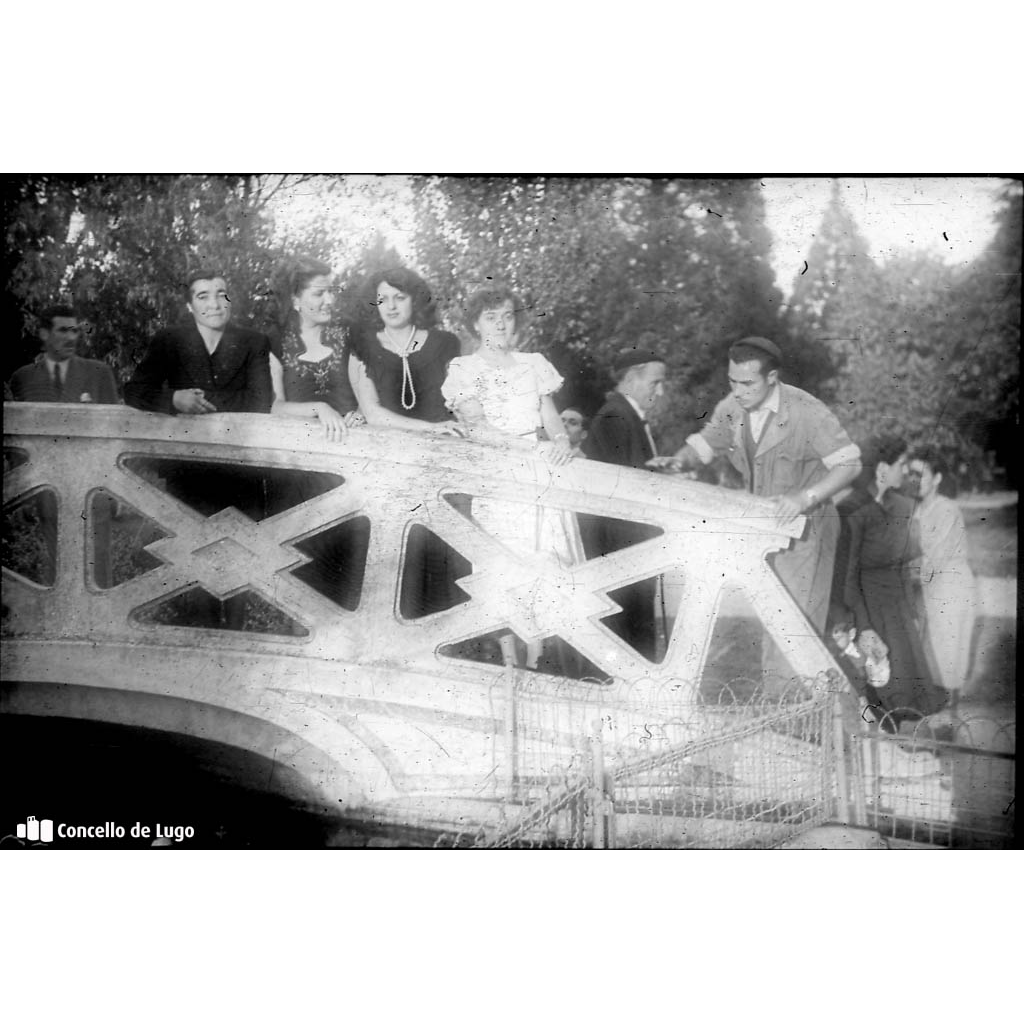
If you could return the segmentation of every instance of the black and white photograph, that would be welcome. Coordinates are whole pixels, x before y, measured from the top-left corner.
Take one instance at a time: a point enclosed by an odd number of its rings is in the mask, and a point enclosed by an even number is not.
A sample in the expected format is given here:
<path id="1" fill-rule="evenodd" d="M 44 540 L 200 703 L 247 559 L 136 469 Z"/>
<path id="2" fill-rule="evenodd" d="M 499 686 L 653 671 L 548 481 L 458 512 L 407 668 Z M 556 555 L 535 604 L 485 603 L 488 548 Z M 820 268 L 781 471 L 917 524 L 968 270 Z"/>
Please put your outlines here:
<path id="1" fill-rule="evenodd" d="M 5 176 L 3 654 L 4 847 L 84 849 L 999 849 L 1014 846 L 1017 448 L 1022 182 L 998 175 L 727 176 L 138 173 Z"/>
<path id="2" fill-rule="evenodd" d="M 1000 1021 L 1011 1004 L 1021 901 L 1015 815 L 1018 433 L 1022 189 L 1016 10 L 997 0 L 949 10 L 915 5 L 477 5 L 57 4 L 7 9 L 0 203 L 3 234 L 4 531 L 0 663 L 0 853 L 7 1016 L 51 1020 L 480 1020 L 859 1019 L 864 1013 Z"/>

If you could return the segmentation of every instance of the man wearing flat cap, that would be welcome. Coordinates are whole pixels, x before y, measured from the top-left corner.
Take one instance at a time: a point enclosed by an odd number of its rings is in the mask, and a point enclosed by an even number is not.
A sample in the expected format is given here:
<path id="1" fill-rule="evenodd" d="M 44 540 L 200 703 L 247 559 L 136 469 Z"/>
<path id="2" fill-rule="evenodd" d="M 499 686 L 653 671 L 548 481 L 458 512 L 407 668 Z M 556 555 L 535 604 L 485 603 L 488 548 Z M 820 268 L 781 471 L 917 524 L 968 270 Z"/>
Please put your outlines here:
<path id="1" fill-rule="evenodd" d="M 773 558 L 776 574 L 821 635 L 825 628 L 839 528 L 838 514 L 829 499 L 852 482 L 860 471 L 860 452 L 834 414 L 823 403 L 806 392 L 779 380 L 782 351 L 768 339 L 748 336 L 729 349 L 728 377 L 731 393 L 719 403 L 703 430 L 691 436 L 674 456 L 652 460 L 652 467 L 679 471 L 710 463 L 716 455 L 725 455 L 742 476 L 747 491 L 773 500 L 782 526 L 801 514 L 808 516 L 805 535 Z M 785 675 L 785 669 L 771 652 L 766 652 L 765 671 Z"/>
<path id="2" fill-rule="evenodd" d="M 591 422 L 589 432 L 582 446 L 587 458 L 642 470 L 657 453 L 646 417 L 663 393 L 666 369 L 663 356 L 648 348 L 629 348 L 619 352 L 613 363 L 616 387 Z M 634 584 L 617 592 L 615 598 L 623 612 L 607 621 L 608 626 L 647 659 L 654 660 L 656 653 L 655 605 L 656 580 L 652 579 Z M 658 531 L 650 526 L 602 518 L 580 516 L 580 525 L 588 557 L 610 553 L 656 536 Z"/>

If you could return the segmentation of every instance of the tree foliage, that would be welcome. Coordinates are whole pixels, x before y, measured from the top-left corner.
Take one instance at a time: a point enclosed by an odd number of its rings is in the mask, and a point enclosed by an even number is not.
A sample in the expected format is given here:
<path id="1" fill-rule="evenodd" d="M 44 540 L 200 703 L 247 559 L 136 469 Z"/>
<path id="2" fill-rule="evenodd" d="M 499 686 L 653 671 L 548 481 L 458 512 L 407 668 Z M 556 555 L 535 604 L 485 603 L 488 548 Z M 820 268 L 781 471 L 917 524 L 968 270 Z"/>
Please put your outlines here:
<path id="1" fill-rule="evenodd" d="M 6 179 L 3 187 L 5 378 L 38 352 L 33 313 L 54 300 L 70 299 L 93 328 L 82 354 L 108 360 L 123 379 L 129 375 L 154 330 L 186 315 L 180 284 L 187 269 L 196 264 L 222 269 L 229 281 L 235 319 L 266 329 L 274 326 L 276 305 L 269 287 L 274 266 L 285 253 L 318 256 L 337 268 L 342 311 L 352 314 L 359 280 L 377 266 L 406 262 L 430 281 L 447 327 L 464 332 L 463 309 L 470 292 L 490 279 L 509 283 L 523 296 L 530 317 L 525 346 L 546 353 L 568 382 L 558 400 L 593 414 L 612 382 L 610 367 L 616 349 L 631 345 L 654 346 L 666 354 L 672 387 L 656 418 L 666 449 L 679 444 L 726 391 L 726 351 L 732 342 L 752 332 L 771 337 L 787 352 L 785 378 L 830 401 L 856 436 L 893 428 L 914 440 L 939 440 L 957 460 L 978 461 L 981 450 L 996 450 L 1009 468 L 1017 414 L 1021 244 L 1021 188 L 1009 187 L 1001 205 L 998 233 L 983 257 L 966 267 L 953 268 L 931 257 L 900 255 L 875 263 L 836 186 L 787 308 L 774 282 L 761 184 L 755 179 L 520 177 L 417 177 L 269 175 L 137 175 L 65 177 L 40 175 Z"/>
<path id="2" fill-rule="evenodd" d="M 59 299 L 69 300 L 92 327 L 84 354 L 109 361 L 121 377 L 128 376 L 157 325 L 176 322 L 185 315 L 182 280 L 193 265 L 222 270 L 230 284 L 234 318 L 244 322 L 268 323 L 274 316 L 268 285 L 272 265 L 282 254 L 273 244 L 267 204 L 281 181 L 270 176 L 123 175 L 65 178 L 45 176 L 22 179 L 4 195 L 8 323 L 18 324 L 17 361 L 5 367 L 6 374 L 31 359 L 38 347 L 34 317 L 43 306 Z"/>
<path id="3" fill-rule="evenodd" d="M 824 384 L 825 396 L 834 398 L 844 422 L 858 441 L 880 432 L 898 433 L 912 445 L 927 442 L 940 447 L 953 465 L 980 466 L 985 450 L 996 450 L 1009 470 L 1012 461 L 1006 448 L 1005 424 L 1016 421 L 1020 324 L 1021 201 L 1019 189 L 1005 197 L 1000 212 L 1000 228 L 988 252 L 966 268 L 951 266 L 932 256 L 903 253 L 878 265 L 866 256 L 867 247 L 843 202 L 837 182 L 808 258 L 808 273 L 797 278 L 787 318 L 791 333 L 803 337 L 809 346 L 828 348 L 835 362 L 835 376 Z"/>
<path id="4" fill-rule="evenodd" d="M 615 350 L 638 343 L 666 352 L 673 389 L 660 414 L 662 432 L 669 444 L 680 442 L 724 391 L 726 350 L 729 344 L 749 332 L 779 336 L 780 299 L 769 264 L 770 240 L 764 226 L 762 201 L 757 182 L 692 179 L 588 179 L 553 177 L 504 179 L 434 178 L 417 183 L 415 252 L 453 322 L 458 322 L 469 293 L 490 279 L 511 283 L 522 295 L 530 313 L 529 346 L 545 353 L 569 381 L 563 399 L 593 412 L 612 383 L 609 369 Z"/>

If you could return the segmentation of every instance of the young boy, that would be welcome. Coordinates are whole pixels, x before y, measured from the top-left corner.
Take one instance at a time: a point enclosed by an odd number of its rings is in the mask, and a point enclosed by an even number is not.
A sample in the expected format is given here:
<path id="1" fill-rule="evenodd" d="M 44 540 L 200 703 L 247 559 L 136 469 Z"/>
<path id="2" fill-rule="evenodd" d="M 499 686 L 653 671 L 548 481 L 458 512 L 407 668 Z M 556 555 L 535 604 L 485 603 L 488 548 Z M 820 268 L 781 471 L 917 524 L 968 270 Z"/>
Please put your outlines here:
<path id="1" fill-rule="evenodd" d="M 828 633 L 838 662 L 876 721 L 882 722 L 887 721 L 885 703 L 878 691 L 886 686 L 890 677 L 888 652 L 884 644 L 869 632 L 858 644 L 857 631 L 852 613 L 847 608 L 833 608 L 829 617 Z M 890 724 L 886 731 L 893 731 Z"/>

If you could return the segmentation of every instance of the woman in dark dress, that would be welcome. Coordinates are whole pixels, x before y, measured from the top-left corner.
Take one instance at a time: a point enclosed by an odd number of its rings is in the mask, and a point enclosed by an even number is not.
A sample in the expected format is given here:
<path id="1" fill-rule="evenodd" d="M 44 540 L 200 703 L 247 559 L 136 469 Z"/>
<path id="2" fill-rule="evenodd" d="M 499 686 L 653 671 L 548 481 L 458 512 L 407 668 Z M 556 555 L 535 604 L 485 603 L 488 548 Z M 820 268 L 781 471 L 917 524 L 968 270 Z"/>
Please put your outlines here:
<path id="1" fill-rule="evenodd" d="M 350 339 L 350 381 L 361 411 L 371 425 L 428 433 L 457 434 L 456 425 L 441 393 L 449 362 L 461 353 L 460 342 L 454 335 L 436 327 L 436 310 L 429 288 L 419 276 L 403 267 L 376 272 L 367 280 L 361 292 L 356 325 Z"/>
<path id="2" fill-rule="evenodd" d="M 282 334 L 272 345 L 270 361 L 274 395 L 272 414 L 320 419 L 329 440 L 344 439 L 347 426 L 363 421 L 349 381 L 344 331 L 331 323 L 335 297 L 330 266 L 317 260 L 299 256 L 280 265 L 274 275 L 274 289 L 277 294 L 282 323 Z"/>
<path id="3" fill-rule="evenodd" d="M 845 602 L 853 612 L 861 641 L 879 638 L 889 650 L 890 682 L 878 695 L 889 720 L 885 724 L 897 727 L 902 720 L 931 715 L 945 704 L 945 692 L 933 681 L 915 620 L 907 584 L 909 563 L 921 554 L 915 534 L 913 501 L 899 492 L 907 464 L 907 445 L 901 438 L 881 436 L 861 446 L 863 470 L 846 505 L 849 546 L 844 589 Z"/>
<path id="4" fill-rule="evenodd" d="M 273 283 L 278 302 L 281 333 L 271 344 L 270 365 L 274 396 L 271 414 L 320 420 L 327 440 L 344 441 L 349 427 L 364 423 L 349 382 L 344 330 L 331 323 L 335 298 L 331 268 L 319 260 L 300 256 L 283 262 L 275 271 Z M 366 520 L 358 518 L 303 541 L 300 548 L 313 559 L 297 573 L 298 577 L 349 610 L 357 606 L 362 583 L 368 532 Z M 331 490 L 338 482 L 324 475 L 283 470 L 267 472 L 269 514 L 274 514 Z"/>
<path id="5" fill-rule="evenodd" d="M 450 361 L 461 353 L 458 337 L 436 327 L 437 313 L 428 285 L 409 269 L 398 267 L 375 272 L 366 281 L 360 293 L 355 326 L 349 340 L 349 378 L 360 409 L 370 425 L 415 432 L 458 436 L 459 430 L 441 392 Z M 448 609 L 468 598 L 453 581 L 472 572 L 469 562 L 419 523 L 414 525 L 407 538 L 400 597 L 400 611 L 405 618 L 416 618 Z"/>

